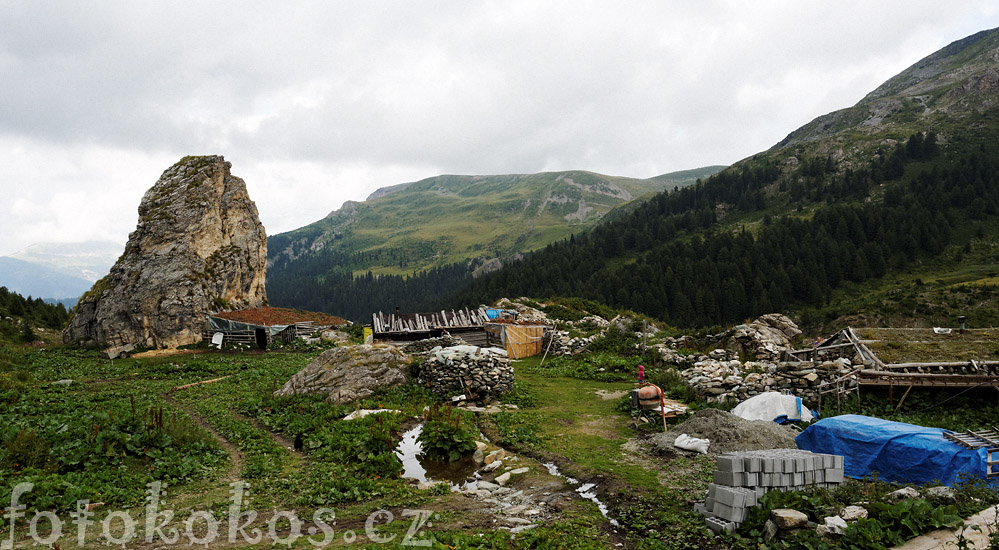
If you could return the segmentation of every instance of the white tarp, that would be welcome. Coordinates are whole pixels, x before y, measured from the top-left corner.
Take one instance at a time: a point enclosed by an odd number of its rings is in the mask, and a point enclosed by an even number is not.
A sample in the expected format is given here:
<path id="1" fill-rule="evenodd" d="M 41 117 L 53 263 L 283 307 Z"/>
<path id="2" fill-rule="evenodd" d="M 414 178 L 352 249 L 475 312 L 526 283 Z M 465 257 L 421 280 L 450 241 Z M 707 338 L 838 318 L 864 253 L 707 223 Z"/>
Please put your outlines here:
<path id="1" fill-rule="evenodd" d="M 801 398 L 791 395 L 783 394 L 776 392 L 766 392 L 743 401 L 733 409 L 732 413 L 742 418 L 750 420 L 758 420 L 773 421 L 783 416 L 788 420 L 808 422 L 814 419 L 812 414 L 801 402 Z"/>

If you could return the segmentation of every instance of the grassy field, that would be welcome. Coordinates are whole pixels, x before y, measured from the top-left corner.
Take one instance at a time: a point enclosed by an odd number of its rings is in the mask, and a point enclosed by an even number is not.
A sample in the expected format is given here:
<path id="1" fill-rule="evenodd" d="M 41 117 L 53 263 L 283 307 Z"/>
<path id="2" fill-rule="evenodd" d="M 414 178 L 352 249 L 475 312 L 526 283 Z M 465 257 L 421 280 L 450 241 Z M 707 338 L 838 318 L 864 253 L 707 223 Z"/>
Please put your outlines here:
<path id="1" fill-rule="evenodd" d="M 425 542 L 432 548 L 755 548 L 760 537 L 751 524 L 739 537 L 714 538 L 693 509 L 711 478 L 715 463 L 710 457 L 655 453 L 644 441 L 660 427 L 635 423 L 624 401 L 632 385 L 630 367 L 640 359 L 602 354 L 541 365 L 537 357 L 516 362 L 517 387 L 504 401 L 519 405 L 515 411 L 474 415 L 474 424 L 492 448 L 502 447 L 517 457 L 507 461 L 530 471 L 511 480 L 511 488 L 548 505 L 538 527 L 515 535 L 501 529 L 494 504 L 440 488 L 423 489 L 400 477 L 401 467 L 393 452 L 398 436 L 439 399 L 416 385 L 393 388 L 350 406 L 333 405 L 314 397 L 273 398 L 273 391 L 309 362 L 319 351 L 238 353 L 200 351 L 108 361 L 90 351 L 52 350 L 6 351 L 0 373 L 0 486 L 5 507 L 18 484 L 34 484 L 18 501 L 28 509 L 15 528 L 15 538 L 26 548 L 33 542 L 26 524 L 37 512 L 52 511 L 63 520 L 59 549 L 88 548 L 126 538 L 127 516 L 135 519 L 137 537 L 128 547 L 162 548 L 162 540 L 144 541 L 149 510 L 171 510 L 176 518 L 161 531 L 166 536 L 175 528 L 182 544 L 210 539 L 213 521 L 218 535 L 207 547 L 272 547 L 272 542 L 305 549 L 328 543 L 333 547 L 402 547 L 407 542 Z M 789 496 L 772 504 L 837 502 L 867 491 L 873 499 L 888 484 L 853 482 L 844 493 Z M 77 525 L 70 522 L 81 500 L 96 504 L 85 542 L 77 542 Z M 999 408 L 960 401 L 969 422 L 999 415 Z M 970 498 L 997 499 L 997 494 L 969 486 L 961 513 L 983 503 Z M 381 407 L 401 410 L 345 422 L 343 416 L 356 409 Z M 258 516 L 229 542 L 230 520 L 241 526 L 251 509 Z M 606 510 L 577 494 L 578 484 L 594 484 L 593 493 Z M 153 507 L 149 484 L 161 481 L 166 490 Z M 873 394 L 862 410 L 884 412 Z M 0 541 L 9 538 L 9 521 L 0 526 Z M 221 381 L 176 389 L 184 385 L 223 377 Z M 933 412 L 909 418 L 931 423 Z M 36 537 L 50 534 L 45 519 Z M 289 520 L 290 510 L 302 522 L 298 527 Z M 262 537 L 252 544 L 254 528 Z"/>

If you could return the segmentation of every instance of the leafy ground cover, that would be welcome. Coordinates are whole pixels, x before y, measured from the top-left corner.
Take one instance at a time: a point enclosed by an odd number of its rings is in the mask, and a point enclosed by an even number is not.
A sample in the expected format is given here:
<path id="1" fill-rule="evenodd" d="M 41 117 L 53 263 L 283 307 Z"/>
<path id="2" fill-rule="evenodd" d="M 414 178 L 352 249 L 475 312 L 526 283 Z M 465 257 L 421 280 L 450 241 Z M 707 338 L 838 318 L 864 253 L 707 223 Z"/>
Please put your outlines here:
<path id="1" fill-rule="evenodd" d="M 248 484 L 244 508 L 261 511 L 260 527 L 274 519 L 278 533 L 289 533 L 292 525 L 272 511 L 293 509 L 308 529 L 322 526 L 313 519 L 324 509 L 336 510 L 334 546 L 381 548 L 399 546 L 412 525 L 406 511 L 427 510 L 430 518 L 417 534 L 433 548 L 666 548 L 757 547 L 760 524 L 754 519 L 735 537 L 715 538 L 706 529 L 691 505 L 702 498 L 715 466 L 712 458 L 655 454 L 642 441 L 660 427 L 635 422 L 626 404 L 635 366 L 641 361 L 671 395 L 703 407 L 672 369 L 620 351 L 635 349 L 626 338 L 599 352 L 570 359 L 529 358 L 515 363 L 517 383 L 505 400 L 520 408 L 493 414 L 456 413 L 419 385 L 408 385 L 386 390 L 350 406 L 334 405 L 314 396 L 274 397 L 272 392 L 315 357 L 316 351 L 233 353 L 198 350 L 182 355 L 104 361 L 91 352 L 66 349 L 3 351 L 0 359 L 0 489 L 8 495 L 17 483 L 30 480 L 36 487 L 21 499 L 31 513 L 42 510 L 70 513 L 78 499 L 104 503 L 94 519 L 106 520 L 114 510 L 141 510 L 148 483 L 158 480 L 167 483 L 169 504 L 181 518 L 205 509 L 224 524 L 234 513 L 230 508 L 234 481 Z M 420 489 L 400 478 L 401 465 L 393 450 L 402 431 L 418 422 L 435 421 L 442 454 L 468 452 L 470 437 L 483 437 L 523 458 L 532 468 L 514 488 L 566 494 L 566 499 L 549 522 L 514 537 L 496 527 L 494 514 L 481 502 L 447 491 Z M 999 501 L 994 490 L 969 483 L 949 509 L 943 503 L 913 504 L 907 511 L 886 503 L 848 539 L 858 549 L 931 528 Z M 975 395 L 956 396 L 944 406 L 925 408 L 943 398 L 914 393 L 900 410 L 888 410 L 882 395 L 866 394 L 857 411 L 921 424 L 977 427 L 985 416 L 999 417 L 999 409 Z M 800 506 L 813 517 L 849 501 L 879 502 L 892 486 L 872 479 L 852 482 L 835 491 L 770 495 L 764 506 Z M 550 474 L 545 463 L 588 485 L 606 509 L 579 497 L 566 479 Z M 342 417 L 359 408 L 397 410 L 346 422 Z M 821 548 L 830 542 L 803 538 L 784 546 Z M 219 382 L 174 389 L 187 384 L 223 377 Z M 305 536 L 291 547 L 314 547 Z M 77 548 L 72 540 L 64 540 L 61 548 Z"/>

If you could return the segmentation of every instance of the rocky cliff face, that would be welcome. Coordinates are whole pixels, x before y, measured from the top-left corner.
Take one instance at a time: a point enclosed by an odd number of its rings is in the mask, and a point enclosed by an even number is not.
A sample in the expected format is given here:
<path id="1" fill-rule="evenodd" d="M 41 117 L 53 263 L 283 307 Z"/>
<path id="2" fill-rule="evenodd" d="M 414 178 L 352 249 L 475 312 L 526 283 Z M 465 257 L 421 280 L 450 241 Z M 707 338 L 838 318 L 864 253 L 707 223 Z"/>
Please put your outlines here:
<path id="1" fill-rule="evenodd" d="M 265 279 L 267 239 L 255 206 L 249 197 L 243 180 L 230 174 L 231 165 L 221 156 L 185 157 L 164 172 L 154 186 L 145 193 L 138 210 L 139 220 L 135 231 L 131 233 L 124 253 L 106 276 L 81 298 L 75 315 L 63 336 L 64 341 L 101 345 L 131 344 L 151 348 L 175 347 L 200 341 L 205 314 L 225 310 L 262 306 L 266 300 Z"/>

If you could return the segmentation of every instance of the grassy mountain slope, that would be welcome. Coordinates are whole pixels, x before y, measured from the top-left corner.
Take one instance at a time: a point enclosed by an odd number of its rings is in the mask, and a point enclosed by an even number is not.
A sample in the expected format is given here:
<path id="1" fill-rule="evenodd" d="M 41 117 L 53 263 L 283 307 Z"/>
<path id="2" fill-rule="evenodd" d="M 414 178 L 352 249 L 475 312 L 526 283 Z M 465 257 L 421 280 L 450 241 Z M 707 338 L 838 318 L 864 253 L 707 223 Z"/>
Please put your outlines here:
<path id="1" fill-rule="evenodd" d="M 476 258 L 502 259 L 544 246 L 593 225 L 614 208 L 661 191 L 687 186 L 722 169 L 717 166 L 641 179 L 608 176 L 582 171 L 558 172 L 522 175 L 474 176 L 445 175 L 377 190 L 362 203 L 349 202 L 322 220 L 297 230 L 273 236 L 269 239 L 270 262 L 269 282 L 280 281 L 283 269 L 304 257 L 326 254 L 330 264 L 355 272 L 371 271 L 376 274 L 401 274 Z"/>
<path id="2" fill-rule="evenodd" d="M 641 311 L 683 326 L 732 322 L 774 309 L 797 312 L 806 324 L 954 325 L 956 315 L 965 315 L 978 326 L 999 323 L 997 248 L 999 145 L 999 31 L 992 30 L 963 39 L 922 60 L 885 83 L 854 106 L 820 117 L 792 133 L 780 143 L 673 197 L 657 197 L 628 216 L 597 227 L 584 238 L 528 258 L 521 265 L 472 283 L 461 295 L 461 301 L 478 301 L 519 290 L 533 295 L 578 295 Z"/>
<path id="3" fill-rule="evenodd" d="M 980 32 L 955 42 L 915 63 L 871 92 L 855 105 L 819 117 L 793 132 L 767 152 L 767 156 L 790 153 L 808 156 L 830 156 L 844 168 L 867 165 L 879 148 L 889 146 L 917 131 L 932 131 L 938 134 L 941 144 L 960 142 L 969 131 L 973 136 L 995 123 L 990 114 L 999 103 L 999 35 L 994 29 Z"/>
<path id="4" fill-rule="evenodd" d="M 974 310 L 975 323 L 999 323 L 996 229 L 999 225 L 999 43 L 999 31 L 986 31 L 955 43 L 913 65 L 855 105 L 811 121 L 778 144 L 697 184 L 617 212 L 592 228 L 473 280 L 461 266 L 442 267 L 414 277 L 344 277 L 315 281 L 299 280 L 295 299 L 360 321 L 369 312 L 396 306 L 412 310 L 487 303 L 501 296 L 576 296 L 644 313 L 679 326 L 709 326 L 739 321 L 771 311 L 794 312 L 806 325 L 837 324 L 863 319 L 878 324 L 953 324 L 953 315 Z"/>

